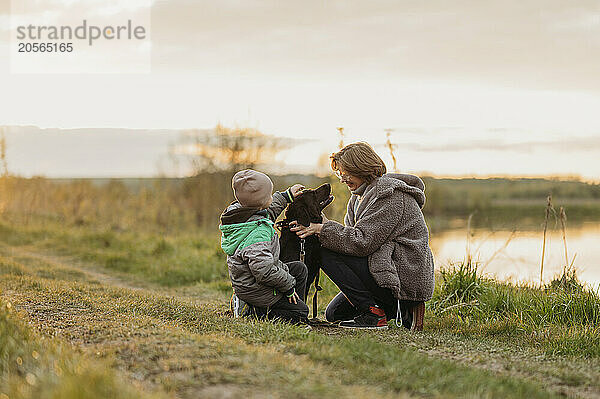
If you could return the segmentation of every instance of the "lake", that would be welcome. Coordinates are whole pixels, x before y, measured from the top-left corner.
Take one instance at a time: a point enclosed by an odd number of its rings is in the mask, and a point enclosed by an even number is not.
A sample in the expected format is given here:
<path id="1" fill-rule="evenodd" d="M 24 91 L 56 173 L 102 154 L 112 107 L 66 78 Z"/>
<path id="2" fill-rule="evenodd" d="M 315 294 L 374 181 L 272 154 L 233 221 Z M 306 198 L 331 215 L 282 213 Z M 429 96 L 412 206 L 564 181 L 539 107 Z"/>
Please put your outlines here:
<path id="1" fill-rule="evenodd" d="M 518 282 L 539 282 L 542 244 L 543 238 L 543 226 L 536 231 L 509 231 L 503 230 L 475 229 L 471 230 L 470 248 L 474 259 L 481 262 L 480 271 L 485 275 L 492 276 L 500 280 Z M 569 260 L 576 256 L 574 264 L 579 279 L 597 290 L 600 285 L 600 222 L 582 224 L 575 226 L 567 226 L 567 245 Z M 430 244 L 435 257 L 436 270 L 465 258 L 467 242 L 467 228 L 442 231 L 431 234 Z M 544 282 L 548 282 L 561 273 L 565 263 L 564 246 L 560 226 L 555 227 L 553 222 L 548 227 L 546 242 L 546 251 L 544 265 Z"/>

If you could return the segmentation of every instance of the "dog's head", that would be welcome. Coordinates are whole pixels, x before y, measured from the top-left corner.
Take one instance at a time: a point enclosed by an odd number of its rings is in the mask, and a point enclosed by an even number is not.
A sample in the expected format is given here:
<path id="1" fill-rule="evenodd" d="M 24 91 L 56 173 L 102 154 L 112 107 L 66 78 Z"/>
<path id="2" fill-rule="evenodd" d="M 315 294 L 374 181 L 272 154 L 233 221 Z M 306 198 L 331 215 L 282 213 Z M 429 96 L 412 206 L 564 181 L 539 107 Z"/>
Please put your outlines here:
<path id="1" fill-rule="evenodd" d="M 296 220 L 299 223 L 307 227 L 311 222 L 316 223 L 322 222 L 321 211 L 334 200 L 334 196 L 331 193 L 331 188 L 330 184 L 326 183 L 315 189 L 304 189 L 294 200 L 294 202 L 289 205 L 285 215 L 285 220 L 288 222 Z"/>

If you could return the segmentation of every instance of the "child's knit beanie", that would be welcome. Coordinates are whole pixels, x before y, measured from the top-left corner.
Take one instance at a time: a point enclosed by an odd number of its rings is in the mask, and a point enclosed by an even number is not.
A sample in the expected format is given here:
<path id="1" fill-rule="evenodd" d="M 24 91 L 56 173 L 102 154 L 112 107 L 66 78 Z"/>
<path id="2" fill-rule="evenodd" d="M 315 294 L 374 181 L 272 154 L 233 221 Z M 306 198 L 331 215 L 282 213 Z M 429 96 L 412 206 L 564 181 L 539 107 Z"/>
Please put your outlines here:
<path id="1" fill-rule="evenodd" d="M 232 179 L 232 186 L 235 197 L 242 206 L 249 207 L 265 208 L 271 198 L 273 188 L 273 184 L 271 180 L 266 174 L 251 169 L 247 169 L 237 172 Z"/>

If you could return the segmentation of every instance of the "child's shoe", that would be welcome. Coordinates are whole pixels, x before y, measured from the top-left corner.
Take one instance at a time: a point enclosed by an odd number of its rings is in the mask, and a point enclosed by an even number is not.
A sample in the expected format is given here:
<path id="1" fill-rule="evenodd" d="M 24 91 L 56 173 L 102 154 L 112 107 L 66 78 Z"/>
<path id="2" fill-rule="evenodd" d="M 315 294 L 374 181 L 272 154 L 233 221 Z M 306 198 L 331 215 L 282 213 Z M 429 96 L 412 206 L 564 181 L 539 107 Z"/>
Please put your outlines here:
<path id="1" fill-rule="evenodd" d="M 230 302 L 230 309 L 232 312 L 234 317 L 238 318 L 243 317 L 249 314 L 251 309 L 251 306 L 242 300 L 233 293 Z"/>

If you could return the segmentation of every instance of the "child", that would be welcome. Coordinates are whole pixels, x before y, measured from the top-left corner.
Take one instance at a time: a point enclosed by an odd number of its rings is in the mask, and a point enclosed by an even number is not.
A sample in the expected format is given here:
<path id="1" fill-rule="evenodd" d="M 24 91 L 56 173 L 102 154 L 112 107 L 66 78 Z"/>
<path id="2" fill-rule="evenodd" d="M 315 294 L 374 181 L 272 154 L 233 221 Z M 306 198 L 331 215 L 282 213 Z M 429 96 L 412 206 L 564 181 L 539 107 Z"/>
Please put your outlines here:
<path id="1" fill-rule="evenodd" d="M 275 220 L 284 209 L 304 187 L 298 184 L 294 185 L 283 193 L 276 192 L 272 195 L 273 183 L 266 174 L 252 170 L 244 170 L 236 173 L 232 180 L 232 186 L 236 200 L 221 214 L 221 247 L 226 254 L 229 274 L 234 292 L 232 299 L 235 306 L 233 314 L 244 316 L 251 314 L 271 319 L 277 318 L 294 322 L 306 321 L 308 314 L 308 306 L 303 302 L 307 278 L 307 268 L 302 262 L 296 261 L 285 264 L 279 260 L 280 249 L 278 236 L 273 226 Z M 238 310 L 244 307 L 241 300 L 251 306 L 246 309 Z"/>

